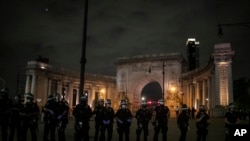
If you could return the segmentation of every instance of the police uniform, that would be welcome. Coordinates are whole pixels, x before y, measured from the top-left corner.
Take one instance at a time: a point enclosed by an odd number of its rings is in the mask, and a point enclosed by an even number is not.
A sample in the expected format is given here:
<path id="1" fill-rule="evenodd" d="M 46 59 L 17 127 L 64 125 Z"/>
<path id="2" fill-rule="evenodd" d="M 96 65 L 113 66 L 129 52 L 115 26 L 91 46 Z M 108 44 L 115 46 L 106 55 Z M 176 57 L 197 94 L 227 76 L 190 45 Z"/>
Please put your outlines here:
<path id="1" fill-rule="evenodd" d="M 107 99 L 105 103 L 105 107 L 100 114 L 101 120 L 102 121 L 100 131 L 101 131 L 100 136 L 100 137 L 99 141 L 105 141 L 105 131 L 107 130 L 108 135 L 107 139 L 109 140 L 107 141 L 111 141 L 112 140 L 113 128 L 113 127 L 114 111 L 112 107 L 110 107 L 111 101 L 110 99 Z"/>
<path id="2" fill-rule="evenodd" d="M 65 129 L 68 123 L 68 115 L 69 107 L 68 102 L 63 99 L 58 102 L 57 113 L 57 123 L 58 139 L 60 141 L 65 141 L 66 139 L 65 133 Z"/>
<path id="3" fill-rule="evenodd" d="M 137 111 L 135 116 L 137 120 L 136 138 L 137 141 L 140 141 L 140 137 L 142 130 L 144 134 L 144 141 L 147 141 L 147 137 L 149 133 L 148 126 L 149 121 L 151 120 L 151 115 L 152 117 L 151 111 L 148 109 L 147 104 L 145 101 L 143 102 L 142 103 L 142 107 Z"/>
<path id="4" fill-rule="evenodd" d="M 89 121 L 92 115 L 92 111 L 88 104 L 87 103 L 87 97 L 85 96 L 81 96 L 80 100 L 81 99 L 79 104 L 77 104 L 73 111 L 73 114 L 75 118 L 75 125 L 74 123 L 75 131 L 75 141 L 81 141 L 83 137 L 84 141 L 89 141 L 89 131 L 90 127 L 89 125 Z"/>
<path id="5" fill-rule="evenodd" d="M 5 88 L 0 91 L 0 124 L 2 132 L 1 134 L 2 136 L 2 141 L 7 141 L 8 136 L 8 132 L 9 122 L 11 110 L 13 104 L 12 99 L 11 101 L 8 97 L 9 93 L 8 89 Z"/>
<path id="6" fill-rule="evenodd" d="M 44 129 L 43 140 L 45 141 L 55 141 L 55 133 L 57 121 L 56 120 L 56 107 L 58 106 L 56 102 L 54 100 L 54 96 L 52 95 L 51 94 L 48 98 L 46 103 L 42 111 L 45 115 L 44 116 Z M 50 140 L 49 140 L 48 136 L 50 133 Z"/>
<path id="7" fill-rule="evenodd" d="M 169 108 L 166 106 L 164 106 L 164 100 L 162 99 L 161 98 L 158 102 L 161 104 L 155 108 L 153 114 L 153 119 L 152 117 L 153 122 L 152 123 L 154 127 L 154 135 L 153 139 L 154 141 L 158 141 L 158 135 L 161 129 L 162 133 L 162 139 L 163 141 L 167 141 L 168 122 L 168 118 L 170 113 L 169 112 Z"/>
<path id="8" fill-rule="evenodd" d="M 103 99 L 99 99 L 98 102 L 98 106 L 96 107 L 95 108 L 93 112 L 93 115 L 95 115 L 95 136 L 94 140 L 97 141 L 98 141 L 98 139 L 100 128 L 102 123 L 100 115 L 101 113 L 104 109 L 103 102 L 104 102 Z"/>
<path id="9" fill-rule="evenodd" d="M 188 111 L 186 104 L 183 104 L 182 106 L 182 110 L 178 117 L 177 122 L 179 128 L 181 132 L 181 134 L 179 140 L 180 141 L 186 141 L 186 135 L 188 130 L 189 124 L 189 117 L 188 113 L 187 109 Z"/>
<path id="10" fill-rule="evenodd" d="M 201 105 L 200 104 L 199 110 L 196 116 L 196 120 L 197 136 L 197 141 L 205 141 L 206 139 L 207 133 L 208 135 L 208 131 L 207 127 L 209 126 L 209 122 L 210 116 L 206 113 L 205 106 Z"/>
<path id="11" fill-rule="evenodd" d="M 22 127 L 23 119 L 20 113 L 22 113 L 24 109 L 24 105 L 21 102 L 21 96 L 19 95 L 17 95 L 14 97 L 15 101 L 11 110 L 10 126 L 10 130 L 9 141 L 13 141 L 14 139 L 15 133 L 16 131 L 17 138 L 16 136 L 17 140 L 17 141 L 21 141 L 22 137 L 21 138 L 22 132 Z"/>
<path id="12" fill-rule="evenodd" d="M 230 103 L 229 106 L 229 111 L 227 112 L 226 113 L 224 117 L 225 121 L 225 130 L 226 134 L 225 137 L 225 141 L 231 141 L 230 137 L 233 133 L 233 126 L 239 122 L 239 116 L 235 110 L 234 109 L 235 107 L 233 103 Z"/>
<path id="13" fill-rule="evenodd" d="M 119 141 L 123 141 L 123 134 L 125 134 L 125 141 L 129 141 L 130 126 L 131 124 L 132 116 L 131 112 L 126 106 L 126 102 L 127 101 L 123 100 L 121 102 L 121 107 L 115 114 L 116 119 L 117 117 L 117 129 L 119 136 Z"/>
<path id="14" fill-rule="evenodd" d="M 30 130 L 32 141 L 37 141 L 37 135 L 36 133 L 38 129 L 38 120 L 39 108 L 37 104 L 38 103 L 33 102 L 34 97 L 33 96 L 31 93 L 27 93 L 29 94 L 25 94 L 26 100 L 27 101 L 24 106 L 24 111 L 23 116 L 24 114 L 23 125 L 23 141 L 26 141 L 27 139 L 27 134 L 29 128 Z"/>

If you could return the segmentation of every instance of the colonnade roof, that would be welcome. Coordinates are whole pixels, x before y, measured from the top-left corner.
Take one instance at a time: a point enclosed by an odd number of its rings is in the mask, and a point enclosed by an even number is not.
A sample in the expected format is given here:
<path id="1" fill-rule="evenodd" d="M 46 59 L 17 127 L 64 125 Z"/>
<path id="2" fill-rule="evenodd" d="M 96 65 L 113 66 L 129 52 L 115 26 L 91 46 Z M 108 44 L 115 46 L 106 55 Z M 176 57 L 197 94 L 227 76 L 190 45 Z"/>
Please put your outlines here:
<path id="1" fill-rule="evenodd" d="M 74 79 L 79 79 L 80 81 L 80 73 L 75 71 L 73 71 L 69 69 L 67 69 L 60 67 L 53 66 L 49 64 L 37 61 L 30 61 L 27 63 L 26 70 L 26 71 L 33 70 L 40 72 L 45 72 L 49 74 L 56 75 L 64 75 L 70 77 Z M 85 73 L 85 80 L 97 81 L 101 81 L 115 83 L 116 79 L 116 77 L 114 76 L 110 76 L 97 74 Z"/>

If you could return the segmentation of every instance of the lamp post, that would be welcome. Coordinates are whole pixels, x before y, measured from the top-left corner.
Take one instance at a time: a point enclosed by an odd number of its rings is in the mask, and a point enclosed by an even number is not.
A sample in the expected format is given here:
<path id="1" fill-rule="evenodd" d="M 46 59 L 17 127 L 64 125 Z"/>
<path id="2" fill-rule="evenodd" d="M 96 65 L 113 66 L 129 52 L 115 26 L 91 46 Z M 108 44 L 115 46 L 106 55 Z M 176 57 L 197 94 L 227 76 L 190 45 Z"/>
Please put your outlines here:
<path id="1" fill-rule="evenodd" d="M 237 23 L 230 23 L 222 24 L 220 23 L 216 26 L 218 26 L 218 33 L 217 34 L 220 39 L 223 35 L 222 25 L 224 27 L 240 26 L 244 26 L 250 28 L 250 22 L 239 22 Z"/>
<path id="2" fill-rule="evenodd" d="M 163 84 L 162 91 L 162 97 L 164 100 L 164 94 L 165 88 L 164 84 L 165 78 L 165 68 L 164 70 L 165 66 L 164 59 L 162 62 L 162 70 L 163 68 L 162 72 L 163 76 L 163 80 L 162 84 L 163 82 L 162 86 Z"/>
<path id="3" fill-rule="evenodd" d="M 165 88 L 164 84 L 165 78 L 165 63 L 163 59 L 162 61 L 162 75 L 163 79 L 162 84 L 162 99 L 164 99 L 164 94 Z M 151 69 L 150 66 L 148 72 L 151 73 Z"/>
<path id="4" fill-rule="evenodd" d="M 81 66 L 80 79 L 79 94 L 80 92 L 79 97 L 79 101 L 82 94 L 83 96 L 84 84 L 84 75 L 85 71 L 86 57 L 86 46 L 87 30 L 87 24 L 88 8 L 88 0 L 85 0 L 84 20 L 83 31 L 82 49 L 81 60 Z"/>

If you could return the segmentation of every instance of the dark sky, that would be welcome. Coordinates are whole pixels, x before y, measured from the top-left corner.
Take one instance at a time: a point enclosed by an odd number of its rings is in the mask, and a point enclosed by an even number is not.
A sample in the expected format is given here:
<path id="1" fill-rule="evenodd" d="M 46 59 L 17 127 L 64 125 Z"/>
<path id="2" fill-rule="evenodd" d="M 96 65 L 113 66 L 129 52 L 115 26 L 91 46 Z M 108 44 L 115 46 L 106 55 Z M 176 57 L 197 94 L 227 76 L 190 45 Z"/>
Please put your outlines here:
<path id="1" fill-rule="evenodd" d="M 152 54 L 176 52 L 181 52 L 185 55 L 185 45 L 187 38 L 194 37 L 200 42 L 200 52 L 201 66 L 206 65 L 215 43 L 230 42 L 236 53 L 233 64 L 233 78 L 246 77 L 250 78 L 250 64 L 248 61 L 250 33 L 250 27 L 241 26 L 229 27 L 223 28 L 224 34 L 222 38 L 217 38 L 217 25 L 219 22 L 223 23 L 250 22 L 250 0 L 172 0 L 89 0 L 87 56 L 86 72 L 109 75 L 116 75 L 116 71 L 114 63 L 119 57 L 143 54 Z M 0 78 L 4 79 L 7 87 L 11 89 L 16 89 L 17 73 L 24 74 L 25 66 L 28 60 L 33 60 L 39 56 L 48 57 L 52 65 L 58 66 L 78 71 L 80 71 L 80 61 L 82 41 L 82 35 L 84 8 L 84 0 L 1 0 L 0 7 L 1 12 L 0 49 Z M 1 88 L 3 83 L 1 79 Z M 10 91 L 15 92 L 15 90 Z"/>

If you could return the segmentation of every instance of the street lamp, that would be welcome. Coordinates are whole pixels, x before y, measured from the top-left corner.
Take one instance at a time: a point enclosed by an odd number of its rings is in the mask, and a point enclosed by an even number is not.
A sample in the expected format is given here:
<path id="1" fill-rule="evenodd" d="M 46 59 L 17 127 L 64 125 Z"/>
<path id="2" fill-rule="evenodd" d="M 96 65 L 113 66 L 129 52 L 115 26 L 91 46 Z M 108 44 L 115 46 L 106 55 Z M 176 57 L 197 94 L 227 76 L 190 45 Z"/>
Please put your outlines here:
<path id="1" fill-rule="evenodd" d="M 163 62 L 162 67 L 163 71 L 162 69 L 163 79 L 163 83 L 162 81 L 163 84 L 162 93 L 162 97 L 164 100 L 164 95 L 165 87 L 164 89 L 165 85 L 164 87 L 165 75 L 165 68 L 164 70 L 165 66 L 164 60 L 163 60 L 162 64 Z"/>
<path id="2" fill-rule="evenodd" d="M 165 66 L 165 63 L 163 59 L 162 62 L 162 75 L 163 79 L 162 84 L 162 99 L 164 99 L 164 95 L 165 87 L 164 89 L 165 85 L 164 87 L 165 75 L 165 68 L 164 70 Z M 151 68 L 149 67 L 148 73 L 151 73 Z"/>
<path id="3" fill-rule="evenodd" d="M 81 62 L 81 66 L 80 79 L 79 94 L 80 92 L 79 96 L 79 100 L 80 100 L 80 96 L 83 95 L 84 85 L 84 75 L 85 71 L 86 57 L 86 48 L 87 32 L 87 24 L 88 8 L 88 0 L 85 0 L 85 7 L 84 18 L 83 33 L 82 47 Z"/>

